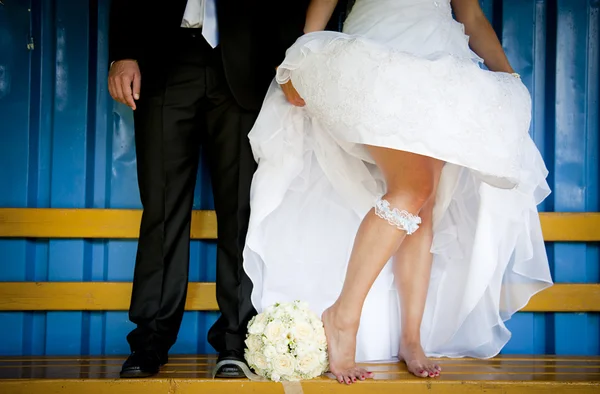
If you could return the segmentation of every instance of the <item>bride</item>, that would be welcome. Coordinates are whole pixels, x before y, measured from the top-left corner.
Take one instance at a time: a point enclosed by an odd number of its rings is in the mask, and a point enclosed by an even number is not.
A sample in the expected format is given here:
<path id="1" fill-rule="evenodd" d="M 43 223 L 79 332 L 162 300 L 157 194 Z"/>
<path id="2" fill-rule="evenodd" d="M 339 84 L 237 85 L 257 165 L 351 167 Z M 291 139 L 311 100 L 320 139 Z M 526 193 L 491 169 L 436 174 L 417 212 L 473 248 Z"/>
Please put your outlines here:
<path id="1" fill-rule="evenodd" d="M 531 107 L 530 95 L 510 65 L 477 0 L 405 0 L 357 0 L 341 33 L 323 31 L 337 2 L 333 0 L 312 0 L 308 10 L 304 35 L 288 51 L 249 138 L 259 165 L 252 187 L 252 213 L 244 256 L 245 270 L 253 282 L 252 302 L 259 312 L 277 302 L 303 300 L 322 316 L 328 341 L 330 369 L 340 382 L 350 383 L 373 376 L 355 362 L 399 358 L 416 377 L 435 377 L 442 369 L 427 357 L 494 357 L 511 337 L 504 322 L 526 305 L 531 296 L 552 284 L 536 206 L 549 194 L 544 163 L 528 133 Z"/>

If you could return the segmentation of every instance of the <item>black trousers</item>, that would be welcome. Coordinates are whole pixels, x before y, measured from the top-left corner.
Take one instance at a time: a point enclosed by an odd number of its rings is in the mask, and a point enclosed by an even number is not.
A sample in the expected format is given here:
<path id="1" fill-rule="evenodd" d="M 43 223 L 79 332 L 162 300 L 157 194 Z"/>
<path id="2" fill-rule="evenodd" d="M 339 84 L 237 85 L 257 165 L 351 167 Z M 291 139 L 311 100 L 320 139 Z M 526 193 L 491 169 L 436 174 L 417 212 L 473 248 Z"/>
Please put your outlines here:
<path id="1" fill-rule="evenodd" d="M 137 326 L 127 337 L 132 351 L 153 350 L 166 359 L 168 350 L 175 343 L 183 315 L 188 283 L 191 211 L 201 143 L 204 145 L 211 177 L 218 225 L 217 258 L 217 295 L 221 316 L 209 333 L 209 342 L 218 352 L 243 351 L 247 322 L 256 313 L 250 301 L 251 283 L 242 268 L 242 254 L 250 214 L 249 198 L 250 186 L 256 166 L 247 136 L 258 113 L 242 109 L 235 101 L 226 81 L 219 49 L 212 49 L 198 32 L 182 29 L 173 44 L 171 57 L 161 65 L 141 64 L 142 80 L 140 96 L 134 116 L 139 188 L 143 209 L 129 317 Z"/>

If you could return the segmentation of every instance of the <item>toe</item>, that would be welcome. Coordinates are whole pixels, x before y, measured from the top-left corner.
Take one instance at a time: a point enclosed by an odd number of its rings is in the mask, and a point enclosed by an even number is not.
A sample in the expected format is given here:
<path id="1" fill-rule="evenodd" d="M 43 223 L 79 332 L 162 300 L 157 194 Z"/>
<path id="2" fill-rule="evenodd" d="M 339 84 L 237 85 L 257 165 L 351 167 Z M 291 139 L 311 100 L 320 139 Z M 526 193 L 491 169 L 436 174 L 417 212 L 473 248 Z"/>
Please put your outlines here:
<path id="1" fill-rule="evenodd" d="M 413 372 L 417 377 L 427 377 L 429 373 L 424 369 L 422 367 L 418 367 L 417 370 Z"/>
<path id="2" fill-rule="evenodd" d="M 426 368 L 426 366 L 419 363 L 415 361 L 415 362 L 408 364 L 407 363 L 407 367 L 408 371 L 418 377 L 426 377 L 430 374 L 429 373 Z"/>
<path id="3" fill-rule="evenodd" d="M 362 368 L 358 368 L 357 371 L 357 378 L 358 376 L 360 380 L 363 380 L 374 377 L 372 376 L 374 375 L 370 372 Z"/>

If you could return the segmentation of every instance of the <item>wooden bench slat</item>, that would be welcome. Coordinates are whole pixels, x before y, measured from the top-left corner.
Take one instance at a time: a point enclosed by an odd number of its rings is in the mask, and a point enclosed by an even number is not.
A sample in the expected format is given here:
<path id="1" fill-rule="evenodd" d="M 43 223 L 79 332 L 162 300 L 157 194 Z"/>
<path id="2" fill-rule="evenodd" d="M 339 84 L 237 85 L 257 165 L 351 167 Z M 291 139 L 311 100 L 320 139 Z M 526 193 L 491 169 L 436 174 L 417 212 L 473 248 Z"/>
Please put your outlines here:
<path id="1" fill-rule="evenodd" d="M 132 285 L 128 282 L 0 282 L 0 311 L 123 311 L 128 309 Z M 533 312 L 600 312 L 600 284 L 557 284 L 535 295 L 522 311 Z M 185 310 L 194 311 L 214 311 L 218 310 L 215 294 L 215 283 L 208 283 L 195 282 L 189 284 L 188 296 Z"/>
<path id="2" fill-rule="evenodd" d="M 113 239 L 137 239 L 139 235 L 139 228 L 142 210 L 114 209 L 66 209 L 44 208 L 0 208 L 0 238 L 42 238 Z M 204 211 L 194 210 L 192 214 L 191 239 L 217 239 L 216 214 L 212 211 Z"/>
<path id="3" fill-rule="evenodd" d="M 587 357 L 588 365 L 582 365 L 579 358 L 537 356 L 519 357 L 499 357 L 489 360 L 462 359 L 458 360 L 442 359 L 438 360 L 443 369 L 442 376 L 434 379 L 419 379 L 409 374 L 403 364 L 394 362 L 373 364 L 362 364 L 375 373 L 375 379 L 357 383 L 350 388 L 324 376 L 311 380 L 303 381 L 291 386 L 278 383 L 252 382 L 246 379 L 214 380 L 211 375 L 216 359 L 210 356 L 195 356 L 183 357 L 174 355 L 157 376 L 150 379 L 117 379 L 124 356 L 107 364 L 104 357 L 86 358 L 87 362 L 81 362 L 78 357 L 63 357 L 59 363 L 51 358 L 39 365 L 40 357 L 10 359 L 4 358 L 0 367 L 0 391 L 4 394 L 47 393 L 126 394 L 143 393 L 148 394 L 197 392 L 235 394 L 242 392 L 287 394 L 291 392 L 299 394 L 342 393 L 397 393 L 402 392 L 419 394 L 432 393 L 444 394 L 465 393 L 541 394 L 545 392 L 587 394 L 596 393 L 600 383 L 600 357 Z M 179 364 L 179 358 L 200 360 L 200 363 Z"/>
<path id="4" fill-rule="evenodd" d="M 583 242 L 589 242 L 600 241 L 600 213 L 596 212 L 572 213 L 556 212 L 550 213 L 540 213 L 540 220 L 545 241 L 560 241 Z"/>
<path id="5" fill-rule="evenodd" d="M 0 238 L 45 238 L 136 239 L 139 234 L 139 225 L 141 218 L 141 210 L 113 209 L 69 209 L 47 208 L 0 208 Z M 588 212 L 586 213 L 541 213 L 540 217 L 544 235 L 545 241 L 564 241 L 583 242 L 600 241 L 600 213 Z M 191 235 L 192 239 L 217 239 L 217 225 L 214 211 L 193 211 L 192 216 Z"/>

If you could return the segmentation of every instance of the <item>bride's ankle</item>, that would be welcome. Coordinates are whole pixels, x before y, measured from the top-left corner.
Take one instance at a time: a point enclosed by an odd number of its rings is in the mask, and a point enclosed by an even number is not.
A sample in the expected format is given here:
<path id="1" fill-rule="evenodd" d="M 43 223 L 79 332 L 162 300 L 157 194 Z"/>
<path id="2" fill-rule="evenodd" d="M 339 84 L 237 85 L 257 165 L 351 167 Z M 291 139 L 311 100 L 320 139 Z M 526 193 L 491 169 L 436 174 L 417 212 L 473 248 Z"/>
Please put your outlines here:
<path id="1" fill-rule="evenodd" d="M 400 344 L 401 348 L 412 348 L 417 346 L 421 348 L 421 344 L 420 335 L 402 335 L 400 339 Z"/>
<path id="2" fill-rule="evenodd" d="M 357 315 L 354 311 L 350 310 L 346 310 L 338 304 L 334 304 L 325 311 L 323 315 L 327 315 L 327 318 L 330 324 L 333 324 L 337 329 L 344 330 L 357 330 L 360 322 L 360 314 Z"/>

